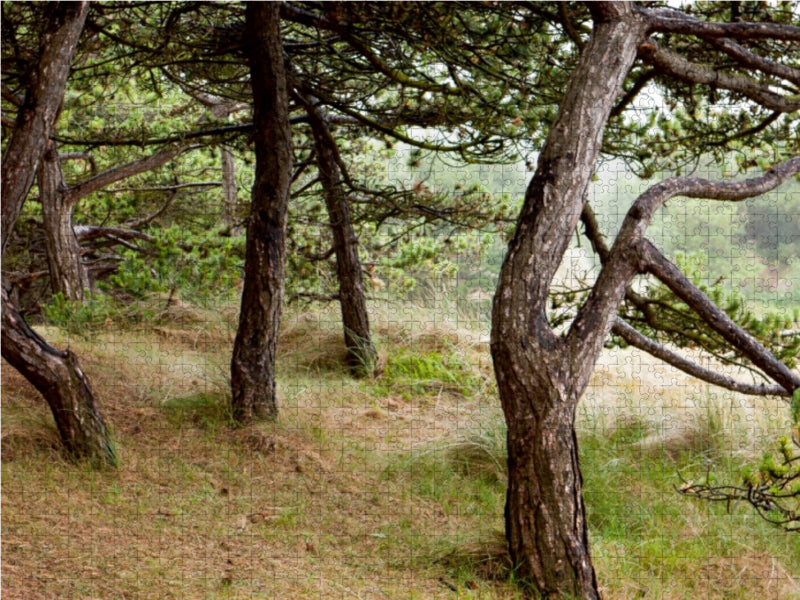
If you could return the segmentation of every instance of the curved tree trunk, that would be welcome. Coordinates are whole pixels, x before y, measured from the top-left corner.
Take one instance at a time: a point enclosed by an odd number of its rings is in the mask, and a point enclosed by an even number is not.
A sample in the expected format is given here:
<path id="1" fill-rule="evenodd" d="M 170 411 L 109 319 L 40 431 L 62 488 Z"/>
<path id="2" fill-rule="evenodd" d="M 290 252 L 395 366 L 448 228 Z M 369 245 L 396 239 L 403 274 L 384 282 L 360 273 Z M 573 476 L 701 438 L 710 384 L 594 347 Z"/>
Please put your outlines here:
<path id="1" fill-rule="evenodd" d="M 41 40 L 38 68 L 29 75 L 30 83 L 14 129 L 2 159 L 2 177 L 0 199 L 2 206 L 2 252 L 6 250 L 7 243 L 31 186 L 54 124 L 59 112 L 72 60 L 88 11 L 88 2 L 60 2 L 51 7 L 49 25 Z"/>
<path id="2" fill-rule="evenodd" d="M 52 289 L 55 294 L 61 293 L 66 299 L 79 302 L 84 300 L 84 291 L 90 288 L 88 272 L 80 257 L 80 247 L 72 225 L 72 213 L 75 202 L 64 194 L 66 190 L 56 144 L 50 143 L 39 166 L 39 184 L 45 234 L 45 243 Z"/>
<path id="3" fill-rule="evenodd" d="M 358 240 L 352 222 L 351 212 L 341 180 L 341 171 L 337 161 L 335 144 L 323 116 L 315 108 L 312 102 L 306 102 L 307 110 L 313 134 L 319 172 L 334 241 L 334 251 L 336 255 L 340 305 L 344 330 L 344 340 L 348 355 L 348 365 L 355 375 L 367 375 L 373 372 L 377 364 L 377 351 L 371 338 L 361 264 L 358 253 Z"/>
<path id="4" fill-rule="evenodd" d="M 71 63 L 88 11 L 88 2 L 62 2 L 50 8 L 50 22 L 41 39 L 38 66 L 30 75 L 26 96 L 2 161 L 2 248 L 5 249 L 40 164 L 61 104 Z M 73 458 L 84 458 L 96 463 L 116 464 L 116 456 L 89 382 L 78 365 L 77 358 L 69 351 L 61 352 L 52 347 L 40 336 L 30 328 L 9 300 L 7 289 L 3 281 L 2 298 L 2 356 L 35 386 L 49 404 L 64 445 Z"/>
<path id="5" fill-rule="evenodd" d="M 292 146 L 288 110 L 288 98 L 280 30 L 279 3 L 248 3 L 246 11 L 246 46 L 249 53 L 254 106 L 254 138 L 256 158 L 256 171 L 252 194 L 251 212 L 247 225 L 245 276 L 238 329 L 234 344 L 231 371 L 233 415 L 238 421 L 245 422 L 255 418 L 269 418 L 277 416 L 275 390 L 275 357 L 283 297 L 287 216 L 292 167 Z"/>
<path id="6" fill-rule="evenodd" d="M 586 385 L 603 343 L 592 345 L 593 353 L 578 353 L 549 327 L 545 311 L 551 283 L 579 219 L 609 113 L 633 60 L 646 28 L 629 3 L 599 3 L 592 6 L 596 25 L 569 83 L 558 114 L 539 157 L 537 170 L 528 188 L 515 233 L 503 265 L 493 305 L 491 349 L 500 397 L 508 428 L 509 487 L 506 504 L 506 530 L 511 556 L 520 578 L 530 583 L 542 597 L 596 599 L 599 593 L 590 554 L 574 420 L 576 405 Z"/>
<path id="7" fill-rule="evenodd" d="M 88 379 L 79 366 L 76 356 L 69 350 L 59 351 L 48 344 L 44 339 L 31 329 L 9 301 L 7 293 L 2 290 L 2 356 L 26 378 L 43 396 L 50 407 L 62 441 L 69 454 L 76 459 L 87 459 L 93 463 L 116 465 L 117 459 L 113 445 Z"/>

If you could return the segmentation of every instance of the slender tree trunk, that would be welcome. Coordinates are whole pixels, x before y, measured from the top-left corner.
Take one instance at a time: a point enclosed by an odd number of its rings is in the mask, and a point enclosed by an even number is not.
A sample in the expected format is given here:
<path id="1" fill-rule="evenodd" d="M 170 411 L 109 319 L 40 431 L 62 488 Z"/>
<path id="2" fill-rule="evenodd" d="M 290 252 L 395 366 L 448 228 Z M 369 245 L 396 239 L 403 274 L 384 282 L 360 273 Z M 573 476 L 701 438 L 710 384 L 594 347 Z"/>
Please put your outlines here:
<path id="1" fill-rule="evenodd" d="M 630 3 L 599 3 L 593 6 L 595 28 L 569 83 L 558 114 L 539 157 L 537 170 L 528 188 L 515 233 L 504 262 L 494 300 L 491 348 L 499 393 L 508 428 L 509 487 L 506 504 L 506 534 L 518 577 L 528 582 L 544 598 L 600 598 L 590 554 L 574 420 L 576 405 L 587 383 L 602 344 L 590 355 L 578 353 L 549 327 L 545 312 L 551 283 L 579 219 L 609 112 L 634 59 L 645 29 Z"/>
<path id="2" fill-rule="evenodd" d="M 221 152 L 222 174 L 224 205 L 224 215 L 226 223 L 232 235 L 238 235 L 241 230 L 237 224 L 239 220 L 237 185 L 234 158 L 233 154 L 229 149 L 222 147 Z"/>
<path id="3" fill-rule="evenodd" d="M 31 74 L 23 105 L 19 110 L 17 122 L 2 159 L 2 177 L 0 199 L 2 210 L 2 251 L 5 252 L 10 234 L 20 214 L 60 109 L 64 91 L 72 60 L 88 11 L 89 2 L 54 2 L 49 14 L 50 23 L 41 40 L 38 66 Z"/>
<path id="4" fill-rule="evenodd" d="M 66 188 L 58 154 L 55 144 L 50 143 L 39 166 L 39 184 L 45 234 L 45 244 L 53 293 L 61 293 L 66 299 L 79 302 L 84 300 L 84 291 L 89 289 L 90 284 L 87 270 L 81 259 L 80 248 L 72 224 L 72 213 L 75 202 L 65 195 Z"/>
<path id="5" fill-rule="evenodd" d="M 323 116 L 308 102 L 308 113 L 313 134 L 319 172 L 334 241 L 334 248 L 337 264 L 337 274 L 345 344 L 348 355 L 348 364 L 355 375 L 367 375 L 373 372 L 377 363 L 377 351 L 371 339 L 361 264 L 358 253 L 358 240 L 352 222 L 351 212 L 341 180 L 341 172 L 337 160 L 335 144 Z"/>
<path id="6" fill-rule="evenodd" d="M 278 333 L 283 300 L 287 215 L 292 166 L 292 146 L 288 110 L 288 98 L 279 19 L 280 3 L 247 3 L 246 16 L 246 44 L 249 54 L 254 104 L 254 138 L 256 158 L 256 171 L 252 194 L 251 212 L 247 225 L 245 276 L 238 330 L 234 344 L 231 370 L 233 415 L 241 423 L 256 418 L 269 418 L 277 416 L 275 390 L 275 362 Z"/>

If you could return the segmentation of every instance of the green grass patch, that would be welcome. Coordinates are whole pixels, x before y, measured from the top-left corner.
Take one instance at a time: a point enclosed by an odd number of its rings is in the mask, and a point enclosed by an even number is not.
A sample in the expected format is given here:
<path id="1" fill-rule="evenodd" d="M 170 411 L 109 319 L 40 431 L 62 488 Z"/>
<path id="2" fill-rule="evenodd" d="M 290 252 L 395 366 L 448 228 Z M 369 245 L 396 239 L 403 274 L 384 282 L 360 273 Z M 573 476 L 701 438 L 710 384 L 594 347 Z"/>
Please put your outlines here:
<path id="1" fill-rule="evenodd" d="M 184 397 L 168 399 L 161 404 L 162 409 L 166 412 L 169 420 L 176 425 L 190 424 L 206 431 L 215 432 L 224 427 L 232 427 L 236 426 L 231 409 L 229 398 L 220 394 L 198 393 Z"/>
<path id="2" fill-rule="evenodd" d="M 444 352 L 435 351 L 424 353 L 414 353 L 404 349 L 387 358 L 385 370 L 382 376 L 373 387 L 373 393 L 380 396 L 386 396 L 399 393 L 406 399 L 416 395 L 436 395 L 444 392 L 464 396 L 472 396 L 481 388 L 482 380 L 467 360 L 456 351 Z"/>

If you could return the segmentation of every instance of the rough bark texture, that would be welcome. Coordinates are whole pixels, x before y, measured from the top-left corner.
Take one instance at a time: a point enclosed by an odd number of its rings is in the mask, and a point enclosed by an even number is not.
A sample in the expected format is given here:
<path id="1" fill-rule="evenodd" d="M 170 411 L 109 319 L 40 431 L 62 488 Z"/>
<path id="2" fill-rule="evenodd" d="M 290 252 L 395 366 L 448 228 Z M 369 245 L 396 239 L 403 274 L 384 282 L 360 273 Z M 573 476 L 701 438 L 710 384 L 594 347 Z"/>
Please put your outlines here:
<path id="1" fill-rule="evenodd" d="M 65 184 L 55 144 L 50 143 L 39 167 L 39 179 L 48 261 L 53 293 L 63 293 L 67 299 L 78 301 L 84 300 L 84 291 L 90 288 L 90 280 L 87 269 L 80 259 L 80 246 L 81 236 L 72 224 L 72 213 L 75 206 L 82 198 L 121 180 L 162 166 L 193 146 L 179 146 L 168 148 L 136 160 L 114 167 L 69 188 Z M 120 238 L 134 237 L 154 241 L 153 237 L 120 228 L 83 227 L 83 239 L 89 239 L 102 231 Z M 141 221 L 130 225 L 135 227 L 145 223 Z"/>
<path id="2" fill-rule="evenodd" d="M 556 335 L 548 324 L 545 311 L 549 287 L 580 215 L 608 116 L 645 32 L 643 21 L 628 3 L 599 3 L 595 6 L 598 22 L 566 90 L 556 119 L 540 155 L 537 170 L 528 188 L 514 238 L 509 245 L 494 300 L 491 348 L 499 392 L 508 428 L 509 487 L 506 504 L 506 532 L 517 575 L 528 582 L 545 598 L 600 598 L 590 555 L 574 421 L 575 410 L 602 345 L 604 323 L 587 321 L 574 337 L 581 337 L 591 352 L 583 352 L 579 361 L 573 354 L 573 345 Z"/>
<path id="3" fill-rule="evenodd" d="M 76 356 L 70 351 L 58 351 L 31 329 L 9 301 L 4 289 L 2 295 L 2 356 L 28 380 L 43 396 L 50 407 L 63 443 L 69 454 L 76 459 L 85 459 L 98 464 L 116 465 L 117 460 L 115 451 L 88 379 L 79 366 Z"/>
<path id="4" fill-rule="evenodd" d="M 80 257 L 80 247 L 72 226 L 72 214 L 74 202 L 67 199 L 65 195 L 66 188 L 63 179 L 63 175 L 56 146 L 51 143 L 40 164 L 39 171 L 39 185 L 45 235 L 45 243 L 52 289 L 54 294 L 61 293 L 66 299 L 74 301 L 84 301 L 84 291 L 90 288 L 88 272 Z"/>
<path id="5" fill-rule="evenodd" d="M 222 147 L 221 152 L 222 178 L 224 202 L 224 215 L 226 223 L 231 232 L 231 235 L 237 235 L 242 231 L 239 226 L 237 185 L 234 158 L 233 154 L 229 149 Z"/>
<path id="6" fill-rule="evenodd" d="M 6 246 L 41 162 L 60 107 L 72 59 L 88 11 L 88 2 L 58 3 L 50 12 L 51 21 L 41 41 L 38 67 L 31 75 L 25 99 L 2 160 L 2 249 Z M 115 452 L 87 378 L 80 368 L 76 356 L 69 351 L 59 352 L 30 328 L 10 301 L 3 281 L 2 300 L 2 356 L 25 377 L 43 396 L 49 405 L 66 450 L 76 459 L 85 459 L 101 464 L 116 464 Z"/>
<path id="7" fill-rule="evenodd" d="M 367 375 L 373 372 L 377 363 L 377 351 L 371 339 L 361 264 L 358 254 L 358 241 L 352 222 L 351 212 L 341 180 L 341 173 L 337 160 L 335 144 L 323 116 L 309 103 L 308 113 L 313 135 L 320 180 L 322 186 L 334 241 L 333 246 L 337 263 L 337 274 L 345 344 L 348 354 L 348 363 L 353 373 L 359 375 Z"/>
<path id="8" fill-rule="evenodd" d="M 2 160 L 2 178 L 0 196 L 2 211 L 2 251 L 5 252 L 10 234 L 20 214 L 24 202 L 33 181 L 59 111 L 72 60 L 88 11 L 88 2 L 58 2 L 50 11 L 51 21 L 41 41 L 38 67 L 30 75 L 30 83 L 14 129 Z"/>
<path id="9" fill-rule="evenodd" d="M 234 344 L 231 372 L 233 415 L 241 423 L 256 418 L 269 418 L 277 416 L 275 390 L 275 358 L 284 287 L 285 239 L 292 161 L 291 134 L 288 111 L 288 99 L 280 31 L 279 3 L 248 3 L 246 11 L 246 44 L 249 54 L 254 104 L 254 139 L 256 158 L 256 171 L 252 194 L 251 212 L 247 225 L 245 276 L 238 330 Z"/>

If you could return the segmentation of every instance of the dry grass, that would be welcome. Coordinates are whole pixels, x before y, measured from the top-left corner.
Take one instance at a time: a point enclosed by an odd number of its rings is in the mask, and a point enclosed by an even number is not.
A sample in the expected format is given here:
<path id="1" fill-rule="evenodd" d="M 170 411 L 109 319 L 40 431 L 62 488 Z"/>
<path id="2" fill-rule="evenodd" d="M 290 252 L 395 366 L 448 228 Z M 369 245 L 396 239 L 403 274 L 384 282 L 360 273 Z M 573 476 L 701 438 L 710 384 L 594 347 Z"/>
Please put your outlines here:
<path id="1" fill-rule="evenodd" d="M 212 320 L 207 325 L 183 311 L 176 321 L 162 320 L 152 332 L 131 330 L 95 332 L 89 340 L 72 339 L 52 327 L 42 333 L 55 343 L 73 347 L 94 384 L 119 447 L 121 466 L 117 471 L 90 471 L 66 462 L 54 448 L 57 438 L 42 400 L 14 370 L 3 364 L 3 594 L 9 598 L 223 598 L 246 597 L 293 598 L 429 598 L 453 595 L 445 583 L 446 569 L 424 559 L 436 556 L 438 537 L 429 530 L 471 528 L 470 520 L 395 499 L 404 495 L 403 484 L 385 480 L 385 456 L 444 436 L 459 425 L 453 418 L 473 419 L 473 412 L 421 399 L 375 398 L 368 382 L 351 381 L 341 367 L 341 334 L 325 327 L 325 318 L 307 314 L 288 319 L 281 335 L 280 389 L 282 416 L 279 423 L 234 430 L 217 410 L 227 402 L 224 375 L 229 341 L 224 327 Z M 516 595 L 512 586 L 493 583 L 498 598 Z"/>
<path id="2" fill-rule="evenodd" d="M 402 349 L 421 353 L 457 350 L 486 381 L 486 388 L 471 398 L 444 393 L 404 397 L 399 394 L 377 395 L 375 380 L 352 380 L 345 372 L 337 316 L 333 310 L 289 315 L 281 329 L 279 372 L 280 422 L 235 429 L 227 419 L 227 369 L 235 309 L 213 313 L 181 305 L 161 317 L 153 330 L 102 330 L 85 339 L 71 339 L 55 328 L 43 328 L 47 339 L 74 348 L 98 393 L 119 446 L 120 469 L 97 472 L 65 461 L 57 448 L 52 419 L 39 397 L 15 371 L 3 363 L 2 584 L 4 598 L 515 598 L 520 591 L 507 580 L 508 564 L 501 536 L 503 471 L 496 436 L 486 432 L 486 422 L 497 419 L 485 337 L 443 319 L 433 327 L 422 312 L 410 325 L 395 321 L 391 310 L 374 316 L 383 354 Z M 656 432 L 705 407 L 689 406 L 678 391 L 657 386 L 629 363 L 601 367 L 581 425 L 611 432 L 633 414 Z M 712 547 L 703 563 L 689 556 L 677 568 L 694 573 L 692 594 L 705 598 L 793 598 L 798 572 L 759 546 L 714 554 Z M 688 591 L 687 582 L 658 579 L 671 558 L 637 563 L 644 573 L 638 579 L 620 567 L 630 558 L 631 547 L 603 536 L 593 539 L 600 577 L 610 598 L 682 599 Z M 702 535 L 707 525 L 699 511 L 687 535 Z M 733 595 L 733 582 L 751 596 Z"/>

